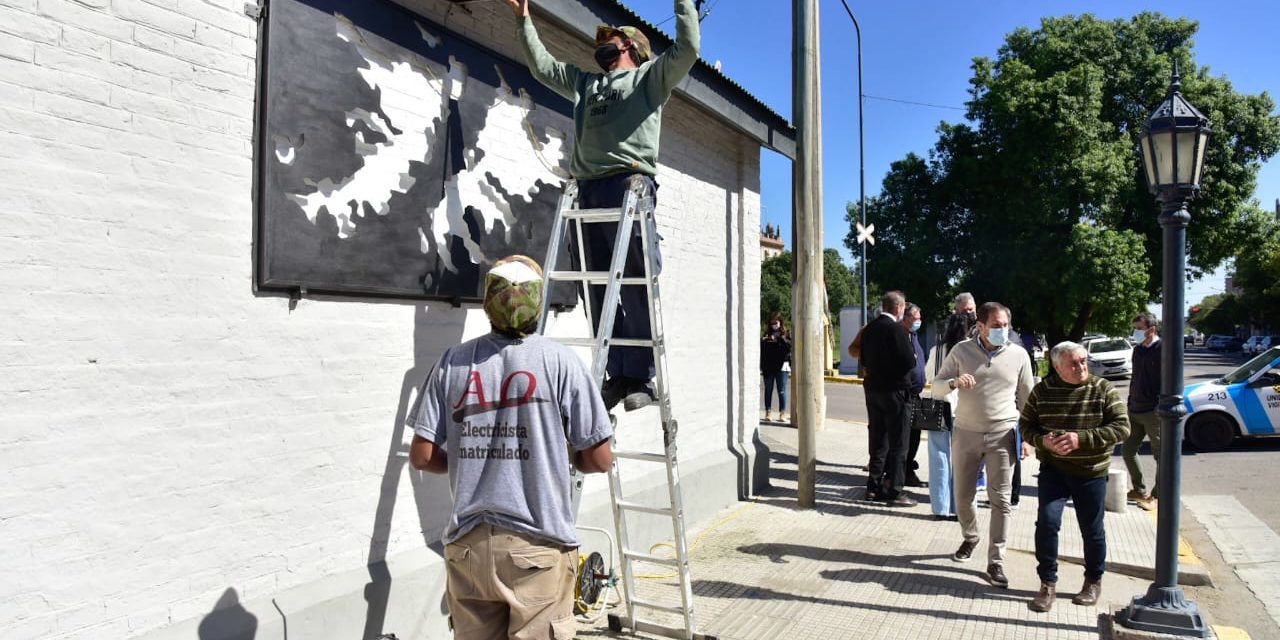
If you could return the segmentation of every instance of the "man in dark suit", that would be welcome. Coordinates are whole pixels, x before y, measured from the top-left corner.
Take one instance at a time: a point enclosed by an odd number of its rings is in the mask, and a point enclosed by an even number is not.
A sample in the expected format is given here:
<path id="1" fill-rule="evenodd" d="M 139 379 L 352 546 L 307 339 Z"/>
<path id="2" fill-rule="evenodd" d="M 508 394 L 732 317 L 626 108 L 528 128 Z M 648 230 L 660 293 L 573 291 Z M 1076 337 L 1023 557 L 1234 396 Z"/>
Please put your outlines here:
<path id="1" fill-rule="evenodd" d="M 866 368 L 864 387 L 869 423 L 871 458 L 868 470 L 867 498 L 886 501 L 893 506 L 911 507 L 915 502 L 902 493 L 904 481 L 904 465 L 909 425 L 908 402 L 911 386 L 910 374 L 915 365 L 916 355 L 901 319 L 905 313 L 906 301 L 902 292 L 892 291 L 882 297 L 880 315 L 865 326 L 861 348 L 861 362 Z"/>

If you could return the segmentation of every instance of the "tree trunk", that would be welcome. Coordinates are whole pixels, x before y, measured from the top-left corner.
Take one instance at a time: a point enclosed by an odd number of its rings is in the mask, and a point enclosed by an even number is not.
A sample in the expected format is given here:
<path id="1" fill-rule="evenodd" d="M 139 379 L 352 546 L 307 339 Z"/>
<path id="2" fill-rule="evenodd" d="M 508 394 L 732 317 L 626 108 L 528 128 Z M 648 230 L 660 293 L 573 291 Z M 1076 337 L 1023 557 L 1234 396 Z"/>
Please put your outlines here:
<path id="1" fill-rule="evenodd" d="M 1083 336 L 1094 311 L 1095 307 L 1094 303 L 1091 301 L 1084 304 L 1084 306 L 1078 311 L 1071 330 L 1071 341 L 1079 342 Z"/>

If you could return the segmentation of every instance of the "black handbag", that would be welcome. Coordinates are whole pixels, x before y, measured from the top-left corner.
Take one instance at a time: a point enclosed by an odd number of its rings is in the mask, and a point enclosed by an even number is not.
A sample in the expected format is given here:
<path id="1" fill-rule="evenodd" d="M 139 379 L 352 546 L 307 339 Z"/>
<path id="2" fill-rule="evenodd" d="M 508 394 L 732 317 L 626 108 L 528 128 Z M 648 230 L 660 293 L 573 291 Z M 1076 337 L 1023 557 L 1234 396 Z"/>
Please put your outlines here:
<path id="1" fill-rule="evenodd" d="M 910 428 L 915 430 L 932 431 L 951 431 L 950 402 L 917 396 L 910 401 Z"/>
<path id="2" fill-rule="evenodd" d="M 951 404 L 945 400 L 939 400 L 929 397 L 916 396 L 910 401 L 909 414 L 910 428 L 914 430 L 950 432 L 952 427 Z M 935 376 L 940 369 L 942 362 L 943 351 L 941 343 L 934 346 L 935 352 Z"/>

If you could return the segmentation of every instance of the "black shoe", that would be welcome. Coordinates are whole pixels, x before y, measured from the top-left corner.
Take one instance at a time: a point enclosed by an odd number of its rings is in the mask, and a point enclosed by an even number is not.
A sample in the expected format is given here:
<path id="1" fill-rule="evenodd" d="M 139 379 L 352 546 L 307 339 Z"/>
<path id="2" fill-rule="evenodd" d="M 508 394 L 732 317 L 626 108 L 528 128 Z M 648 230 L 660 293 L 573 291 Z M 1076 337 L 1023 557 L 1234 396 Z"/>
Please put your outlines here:
<path id="1" fill-rule="evenodd" d="M 601 394 L 607 410 L 611 411 L 627 394 L 629 390 L 631 381 L 623 377 L 619 376 L 610 378 L 605 381 L 601 388 Z"/>
<path id="2" fill-rule="evenodd" d="M 880 501 L 882 498 L 881 490 L 877 487 L 869 484 L 866 488 L 864 495 L 864 499 L 871 501 Z"/>
<path id="3" fill-rule="evenodd" d="M 637 380 L 632 382 L 631 386 L 623 401 L 624 409 L 628 412 L 635 411 L 651 404 L 657 399 L 651 382 Z"/>
<path id="4" fill-rule="evenodd" d="M 919 488 L 927 487 L 928 483 L 919 478 L 915 471 L 908 471 L 905 476 L 904 485 L 908 487 Z"/>
<path id="5" fill-rule="evenodd" d="M 1009 582 L 1003 571 L 1002 566 L 998 564 L 990 564 L 984 574 L 984 578 L 992 585 L 1001 588 L 1008 588 Z"/>
<path id="6" fill-rule="evenodd" d="M 966 562 L 970 560 L 972 556 L 972 554 L 978 543 L 977 541 L 971 542 L 965 539 L 951 558 L 956 562 Z"/>

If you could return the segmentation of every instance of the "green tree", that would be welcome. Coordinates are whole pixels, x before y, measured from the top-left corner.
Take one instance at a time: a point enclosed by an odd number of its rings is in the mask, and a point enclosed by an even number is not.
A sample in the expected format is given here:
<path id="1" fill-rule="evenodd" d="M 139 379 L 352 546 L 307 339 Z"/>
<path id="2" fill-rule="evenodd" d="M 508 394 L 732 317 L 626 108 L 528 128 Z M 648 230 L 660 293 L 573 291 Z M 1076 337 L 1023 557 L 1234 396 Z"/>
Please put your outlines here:
<path id="1" fill-rule="evenodd" d="M 1189 323 L 1198 330 L 1206 334 L 1216 334 L 1235 335 L 1237 326 L 1247 322 L 1247 312 L 1237 296 L 1230 294 L 1214 294 L 1205 298 L 1199 305 L 1200 310 L 1191 314 Z"/>
<path id="2" fill-rule="evenodd" d="M 778 255 L 763 261 L 761 265 L 761 325 L 765 324 L 774 312 L 781 312 L 788 320 L 788 326 L 792 321 L 792 296 L 793 292 L 792 255 L 789 251 L 784 251 Z M 838 251 L 828 247 L 824 252 L 824 273 L 827 295 L 827 309 L 831 316 L 833 324 L 838 325 L 839 312 L 843 307 L 851 305 L 859 295 L 859 290 L 851 271 L 842 261 Z"/>
<path id="3" fill-rule="evenodd" d="M 762 326 L 767 324 L 769 317 L 776 312 L 780 312 L 787 319 L 790 327 L 792 299 L 792 254 L 788 251 L 784 251 L 778 255 L 763 261 L 761 265 L 761 314 L 760 321 Z"/>
<path id="4" fill-rule="evenodd" d="M 1037 29 L 1021 28 L 1008 35 L 994 58 L 975 58 L 966 123 L 939 125 L 939 139 L 927 162 L 911 155 L 893 167 L 876 202 L 880 243 L 869 254 L 871 275 L 879 286 L 899 281 L 909 297 L 941 299 L 956 287 L 972 291 L 979 300 L 999 300 L 1014 309 L 1014 325 L 1045 332 L 1051 341 L 1079 337 L 1087 330 L 1122 331 L 1132 313 L 1159 297 L 1161 233 L 1157 224 L 1158 204 L 1146 190 L 1137 141 L 1151 110 L 1165 97 L 1173 63 L 1181 69 L 1183 93 L 1212 120 L 1214 128 L 1199 196 L 1192 204 L 1192 224 L 1188 230 L 1189 272 L 1199 276 L 1256 239 L 1248 214 L 1260 164 L 1280 149 L 1280 121 L 1270 96 L 1237 94 L 1229 82 L 1195 65 L 1191 49 L 1197 23 L 1144 12 L 1134 18 L 1105 21 L 1089 15 L 1045 18 Z M 929 233 L 940 236 L 945 247 L 929 246 Z"/>
<path id="5" fill-rule="evenodd" d="M 909 153 L 906 158 L 893 163 L 884 182 L 882 193 L 868 202 L 868 220 L 876 220 L 875 245 L 868 250 L 868 279 L 884 291 L 895 289 L 903 291 L 910 301 L 921 307 L 923 318 L 940 318 L 950 312 L 951 280 L 959 264 L 953 241 L 959 231 L 960 218 L 946 206 L 946 199 L 939 191 L 936 174 L 924 159 Z M 845 246 L 855 253 L 859 251 L 855 223 L 861 219 L 856 202 L 847 205 L 846 216 L 850 229 L 844 240 Z"/>
<path id="6" fill-rule="evenodd" d="M 1255 228 L 1254 237 L 1258 240 L 1242 247 L 1235 259 L 1234 283 L 1241 289 L 1240 302 L 1252 323 L 1273 331 L 1280 328 L 1280 225 L 1271 214 L 1257 210 L 1252 221 Z"/>
<path id="7" fill-rule="evenodd" d="M 851 269 L 844 264 L 837 249 L 827 247 L 824 251 L 824 274 L 826 287 L 828 310 L 833 322 L 838 325 L 840 311 L 845 307 L 854 304 L 856 300 L 860 305 L 860 296 L 858 286 L 854 279 Z"/>

